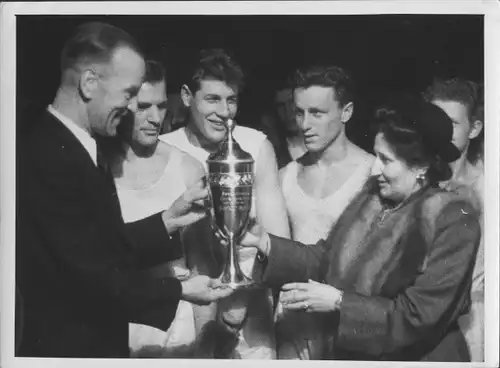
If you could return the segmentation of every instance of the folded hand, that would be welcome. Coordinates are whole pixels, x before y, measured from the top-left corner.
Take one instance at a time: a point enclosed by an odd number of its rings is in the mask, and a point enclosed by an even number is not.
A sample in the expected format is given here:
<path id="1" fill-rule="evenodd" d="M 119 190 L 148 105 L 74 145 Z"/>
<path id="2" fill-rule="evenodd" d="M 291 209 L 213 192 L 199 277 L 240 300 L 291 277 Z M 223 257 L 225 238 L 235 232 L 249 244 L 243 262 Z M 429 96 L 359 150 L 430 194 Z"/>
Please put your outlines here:
<path id="1" fill-rule="evenodd" d="M 198 275 L 181 282 L 182 288 L 182 298 L 185 300 L 198 305 L 205 305 L 223 298 L 229 297 L 235 290 L 226 285 L 222 284 L 219 280 L 213 279 L 203 275 Z"/>
<path id="2" fill-rule="evenodd" d="M 291 310 L 300 310 L 310 312 L 329 312 L 337 310 L 339 301 L 342 295 L 341 291 L 332 286 L 309 280 L 309 283 L 291 283 L 283 285 L 280 300 L 284 308 Z"/>

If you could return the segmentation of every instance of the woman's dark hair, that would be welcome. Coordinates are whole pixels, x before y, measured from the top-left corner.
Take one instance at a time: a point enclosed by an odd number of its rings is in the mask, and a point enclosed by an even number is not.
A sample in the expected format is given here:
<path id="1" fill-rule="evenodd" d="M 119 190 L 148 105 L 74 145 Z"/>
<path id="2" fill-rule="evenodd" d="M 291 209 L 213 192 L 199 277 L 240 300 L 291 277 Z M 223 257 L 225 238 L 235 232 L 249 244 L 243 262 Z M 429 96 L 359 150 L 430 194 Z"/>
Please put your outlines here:
<path id="1" fill-rule="evenodd" d="M 225 50 L 219 49 L 205 49 L 200 51 L 198 58 L 194 66 L 191 67 L 191 74 L 188 78 L 186 84 L 194 95 L 200 88 L 200 84 L 202 80 L 210 79 L 224 82 L 228 85 L 236 85 L 240 93 L 244 86 L 244 75 L 241 68 Z"/>
<path id="2" fill-rule="evenodd" d="M 410 106 L 404 106 L 396 104 L 388 104 L 377 109 L 375 115 L 374 127 L 375 133 L 382 133 L 384 138 L 390 145 L 396 156 L 404 161 L 408 166 L 413 168 L 422 167 L 428 167 L 426 175 L 428 180 L 431 185 L 436 185 L 438 182 L 447 180 L 451 178 L 452 172 L 448 163 L 441 156 L 439 152 L 439 143 L 429 137 L 423 124 L 419 124 L 418 117 L 418 105 Z"/>

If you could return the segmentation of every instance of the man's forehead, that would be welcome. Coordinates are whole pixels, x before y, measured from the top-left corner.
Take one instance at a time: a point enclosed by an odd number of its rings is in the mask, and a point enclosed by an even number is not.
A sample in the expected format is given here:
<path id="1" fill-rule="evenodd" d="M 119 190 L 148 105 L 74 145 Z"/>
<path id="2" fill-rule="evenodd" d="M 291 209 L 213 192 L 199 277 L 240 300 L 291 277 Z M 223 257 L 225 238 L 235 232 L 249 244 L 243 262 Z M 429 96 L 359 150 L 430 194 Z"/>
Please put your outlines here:
<path id="1" fill-rule="evenodd" d="M 204 94 L 229 95 L 230 96 L 237 95 L 239 91 L 237 85 L 229 84 L 224 81 L 208 78 L 210 79 L 204 79 L 200 81 L 200 87 L 197 92 Z"/>
<path id="2" fill-rule="evenodd" d="M 125 47 L 118 47 L 112 55 L 109 65 L 109 69 L 116 75 L 123 77 L 127 77 L 131 79 L 142 81 L 145 73 L 145 62 L 142 56 L 132 49 L 124 46 Z"/>
<path id="3" fill-rule="evenodd" d="M 144 82 L 141 86 L 140 90 L 141 92 L 152 93 L 165 93 L 166 91 L 166 83 L 163 81 L 160 81 L 156 82 Z"/>
<path id="4" fill-rule="evenodd" d="M 152 99 L 165 101 L 167 100 L 166 89 L 166 85 L 164 81 L 155 82 L 154 83 L 146 82 L 142 84 L 138 94 L 138 99 L 141 100 L 152 100 Z"/>
<path id="5" fill-rule="evenodd" d="M 302 88 L 295 88 L 294 93 L 295 100 L 299 99 L 304 98 L 312 102 L 319 104 L 329 103 L 333 102 L 338 103 L 336 94 L 333 87 L 319 86 L 313 85 L 313 86 Z"/>
<path id="6" fill-rule="evenodd" d="M 459 101 L 451 99 L 435 99 L 431 102 L 437 106 L 444 110 L 447 114 L 451 111 L 458 115 L 459 114 L 465 114 L 465 116 L 468 112 L 468 106 L 460 101 Z"/>

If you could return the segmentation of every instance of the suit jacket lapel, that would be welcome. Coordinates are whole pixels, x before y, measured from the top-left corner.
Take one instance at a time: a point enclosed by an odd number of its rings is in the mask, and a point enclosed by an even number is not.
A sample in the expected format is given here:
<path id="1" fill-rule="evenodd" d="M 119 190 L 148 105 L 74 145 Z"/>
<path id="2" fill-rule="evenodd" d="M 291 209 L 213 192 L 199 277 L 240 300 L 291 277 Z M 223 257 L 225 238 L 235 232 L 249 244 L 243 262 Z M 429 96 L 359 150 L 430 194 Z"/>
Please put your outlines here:
<path id="1" fill-rule="evenodd" d="M 51 134 L 58 144 L 65 145 L 71 158 L 74 162 L 75 166 L 80 167 L 85 173 L 84 177 L 85 183 L 85 187 L 94 192 L 94 196 L 100 197 L 104 194 L 109 198 L 110 195 L 114 210 L 118 212 L 121 219 L 121 210 L 113 178 L 109 170 L 107 173 L 96 166 L 89 153 L 83 145 L 67 127 L 62 122 L 49 112 L 47 110 L 44 117 L 44 123 Z M 104 203 L 100 203 L 102 206 Z"/>
<path id="2" fill-rule="evenodd" d="M 56 140 L 59 144 L 66 145 L 72 155 L 72 159 L 78 161 L 74 163 L 81 165 L 90 171 L 95 171 L 96 167 L 89 153 L 80 141 L 76 137 L 62 122 L 49 112 L 46 110 L 43 122 L 50 133 Z"/>

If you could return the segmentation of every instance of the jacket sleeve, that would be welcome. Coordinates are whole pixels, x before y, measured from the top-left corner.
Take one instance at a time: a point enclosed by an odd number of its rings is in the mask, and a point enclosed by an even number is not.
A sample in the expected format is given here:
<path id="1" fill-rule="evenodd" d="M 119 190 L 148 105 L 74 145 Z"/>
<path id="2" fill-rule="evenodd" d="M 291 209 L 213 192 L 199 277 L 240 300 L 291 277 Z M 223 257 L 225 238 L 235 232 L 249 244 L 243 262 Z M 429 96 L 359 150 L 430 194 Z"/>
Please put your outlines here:
<path id="1" fill-rule="evenodd" d="M 338 335 L 335 343 L 337 348 L 378 356 L 388 353 L 396 353 L 418 341 L 439 341 L 452 323 L 456 321 L 468 303 L 472 272 L 480 236 L 480 227 L 473 210 L 463 202 L 454 202 L 445 206 L 436 219 L 434 237 L 427 255 L 427 266 L 416 278 L 413 284 L 391 300 L 380 296 L 365 296 L 355 293 L 345 292 L 339 318 Z"/>
<path id="2" fill-rule="evenodd" d="M 262 281 L 273 288 L 279 287 L 289 282 L 306 282 L 311 279 L 319 282 L 320 266 L 327 242 L 320 240 L 317 244 L 306 246 L 299 242 L 275 236 L 270 234 L 270 238 L 271 248 L 269 256 L 263 259 L 260 266 Z M 259 278 L 259 273 L 253 277 Z"/>
<path id="3" fill-rule="evenodd" d="M 89 197 L 88 180 L 70 160 L 65 161 L 48 155 L 38 158 L 33 152 L 27 156 L 25 152 L 20 159 L 18 181 L 20 217 L 20 224 L 27 223 L 32 224 L 24 229 L 36 228 L 42 240 L 45 254 L 49 254 L 54 263 L 67 277 L 60 282 L 68 296 L 80 300 L 86 307 L 99 311 L 104 304 L 107 309 L 112 308 L 119 314 L 123 314 L 130 320 L 135 320 L 148 313 L 155 320 L 150 322 L 159 328 L 166 330 L 170 324 L 181 295 L 181 284 L 176 278 L 154 278 L 147 273 L 136 269 L 129 243 L 123 232 L 123 222 L 121 218 L 108 218 L 116 212 L 110 211 L 105 203 L 101 205 L 98 200 L 88 204 L 89 198 L 106 198 L 104 197 Z M 101 188 L 96 186 L 90 190 L 98 192 Z M 29 251 L 25 251 L 26 257 L 30 257 Z"/>

